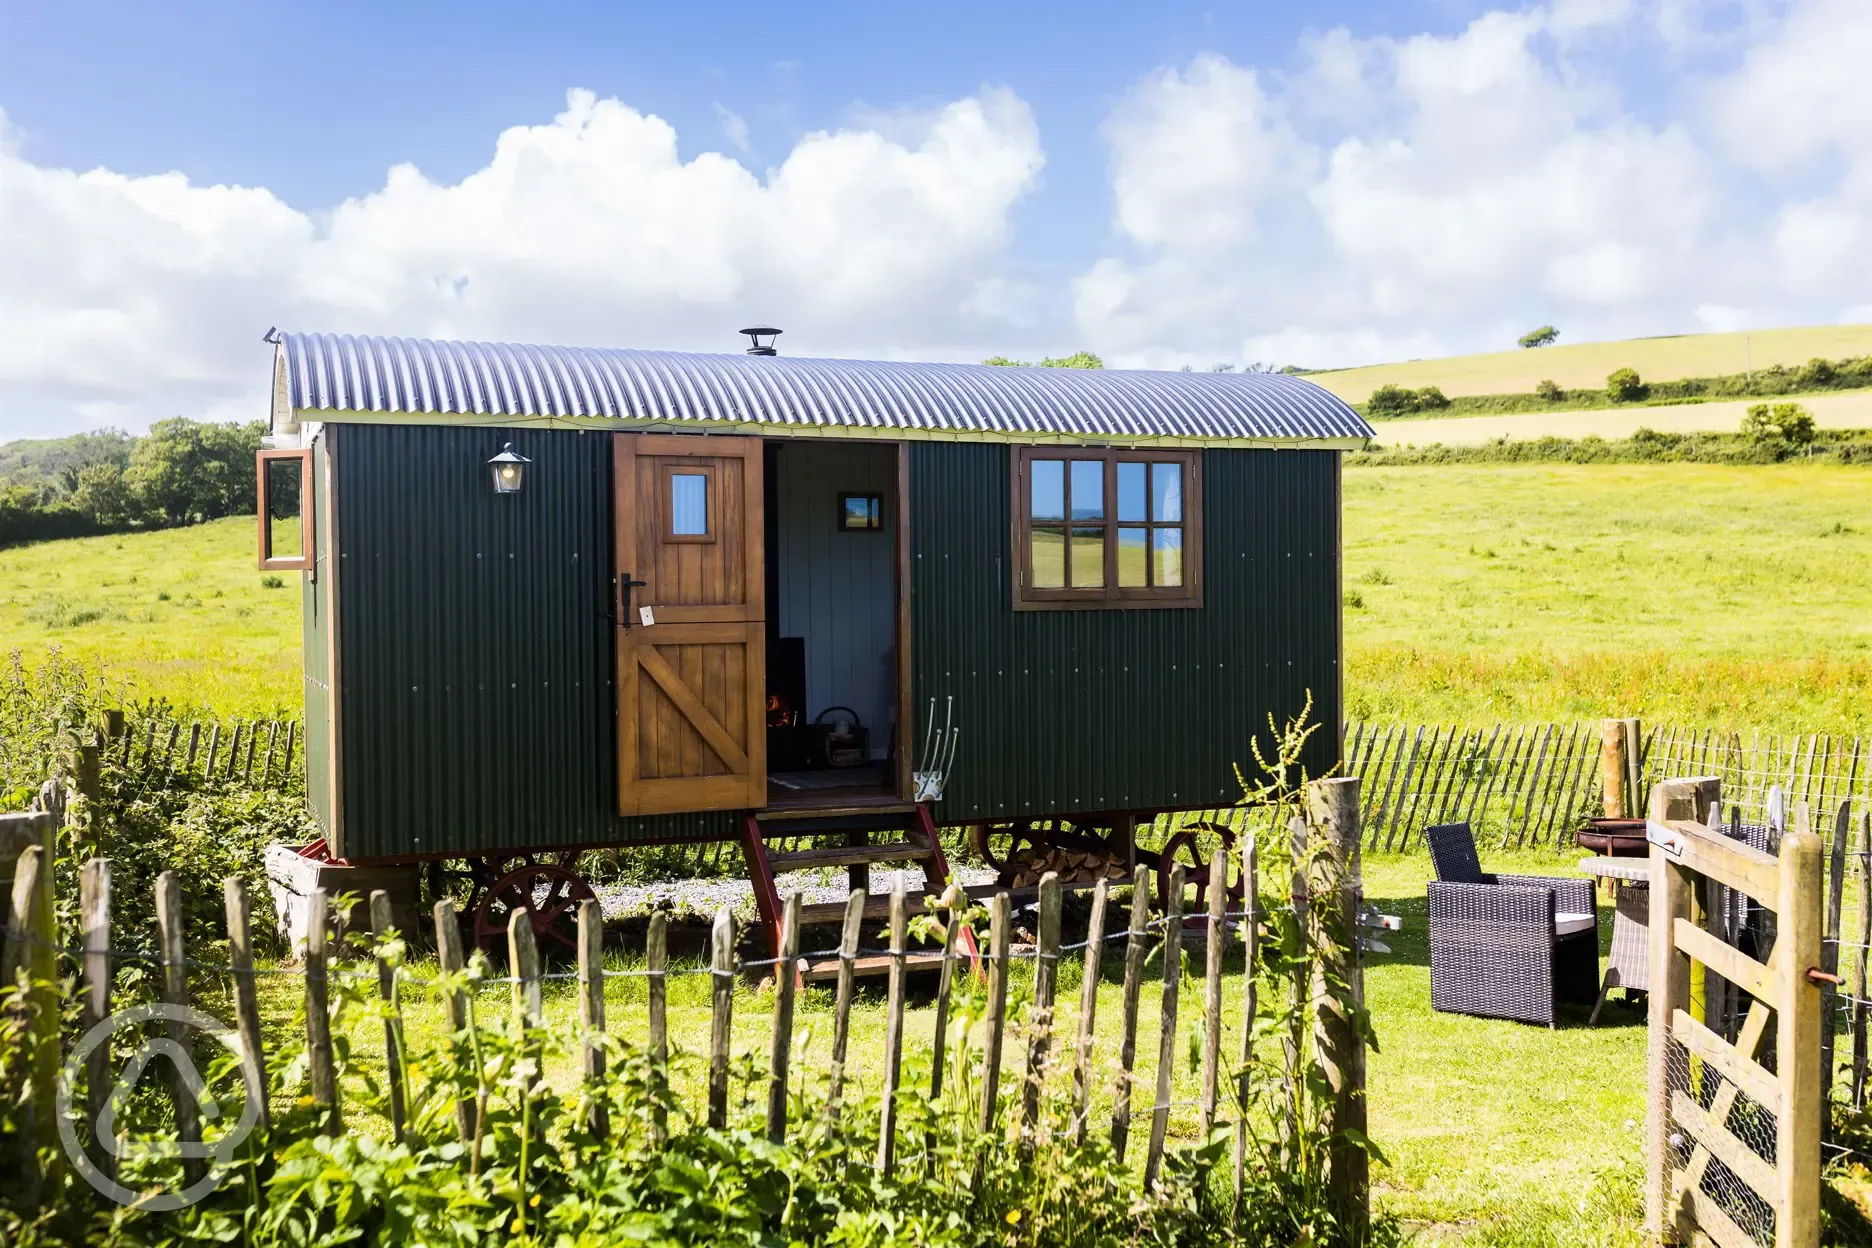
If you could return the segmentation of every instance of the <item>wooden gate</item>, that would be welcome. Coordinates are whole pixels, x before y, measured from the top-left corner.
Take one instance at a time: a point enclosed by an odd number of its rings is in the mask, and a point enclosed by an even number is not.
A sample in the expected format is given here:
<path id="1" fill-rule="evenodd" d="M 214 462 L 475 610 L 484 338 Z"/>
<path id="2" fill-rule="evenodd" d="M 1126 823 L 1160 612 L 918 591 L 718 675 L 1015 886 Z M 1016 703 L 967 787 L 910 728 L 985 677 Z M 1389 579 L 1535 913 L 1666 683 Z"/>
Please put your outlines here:
<path id="1" fill-rule="evenodd" d="M 1650 968 L 1647 1145 L 1647 1220 L 1651 1233 L 1670 1242 L 1738 1247 L 1813 1248 L 1819 1243 L 1821 1096 L 1821 930 L 1823 906 L 1820 839 L 1804 830 L 1784 834 L 1774 856 L 1721 834 L 1719 781 L 1703 779 L 1663 782 L 1652 791 L 1647 831 L 1651 843 Z M 1704 1008 L 1713 993 L 1739 992 L 1749 1005 L 1733 1027 Z"/>

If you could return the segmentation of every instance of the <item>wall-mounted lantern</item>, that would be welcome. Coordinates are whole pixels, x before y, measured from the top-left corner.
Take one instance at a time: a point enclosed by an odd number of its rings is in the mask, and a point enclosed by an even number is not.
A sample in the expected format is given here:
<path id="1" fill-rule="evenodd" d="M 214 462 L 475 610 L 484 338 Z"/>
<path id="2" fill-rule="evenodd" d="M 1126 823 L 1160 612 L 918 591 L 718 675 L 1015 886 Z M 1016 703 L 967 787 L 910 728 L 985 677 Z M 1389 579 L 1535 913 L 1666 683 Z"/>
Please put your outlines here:
<path id="1" fill-rule="evenodd" d="M 499 454 L 487 461 L 491 469 L 495 492 L 499 494 L 512 494 L 520 492 L 523 483 L 524 467 L 530 460 L 514 452 L 512 444 L 507 442 Z"/>

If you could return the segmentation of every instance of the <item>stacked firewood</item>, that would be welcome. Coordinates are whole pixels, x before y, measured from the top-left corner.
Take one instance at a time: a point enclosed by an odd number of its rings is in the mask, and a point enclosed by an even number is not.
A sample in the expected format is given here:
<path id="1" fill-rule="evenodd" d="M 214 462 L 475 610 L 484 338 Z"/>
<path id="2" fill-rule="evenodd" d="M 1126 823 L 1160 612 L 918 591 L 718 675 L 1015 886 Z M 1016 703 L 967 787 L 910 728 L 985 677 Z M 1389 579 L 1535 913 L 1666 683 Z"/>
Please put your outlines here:
<path id="1" fill-rule="evenodd" d="M 1020 888 L 1036 886 L 1046 872 L 1056 872 L 1063 884 L 1092 883 L 1101 878 L 1121 881 L 1126 875 L 1126 863 L 1122 857 L 1106 852 L 1084 851 L 1052 846 L 1038 848 L 1024 845 L 1016 851 L 1003 872 L 1005 886 Z"/>

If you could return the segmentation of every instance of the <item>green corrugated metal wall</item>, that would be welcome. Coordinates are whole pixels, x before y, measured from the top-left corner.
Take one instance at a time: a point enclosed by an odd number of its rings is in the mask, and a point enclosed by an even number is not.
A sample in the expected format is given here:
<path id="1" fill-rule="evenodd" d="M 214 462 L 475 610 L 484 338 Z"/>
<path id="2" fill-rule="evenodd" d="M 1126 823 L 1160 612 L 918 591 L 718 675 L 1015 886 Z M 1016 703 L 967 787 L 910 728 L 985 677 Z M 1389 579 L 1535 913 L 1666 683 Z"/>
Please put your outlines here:
<path id="1" fill-rule="evenodd" d="M 622 820 L 615 813 L 615 722 L 612 687 L 610 439 L 567 431 L 347 425 L 335 427 L 340 518 L 341 695 L 345 856 L 354 859 L 403 854 L 463 853 L 553 845 L 733 835 L 734 823 L 725 813 Z M 508 440 L 532 462 L 521 494 L 495 496 L 484 462 Z"/>
<path id="2" fill-rule="evenodd" d="M 956 763 L 939 812 L 945 823 L 1009 815 L 1210 805 L 1240 798 L 1232 764 L 1252 770 L 1251 735 L 1266 737 L 1269 712 L 1280 722 L 1299 713 L 1310 688 L 1319 723 L 1307 769 L 1317 775 L 1334 759 L 1339 691 L 1336 463 L 1329 451 L 1209 450 L 1203 454 L 1204 608 L 1197 610 L 1014 612 L 1011 607 L 1009 450 L 992 444 L 919 442 L 911 447 L 914 721 L 921 733 L 930 699 L 954 697 L 959 739 Z"/>
<path id="3" fill-rule="evenodd" d="M 351 425 L 326 427 L 335 442 L 340 517 L 340 701 L 345 855 L 351 859 L 735 834 L 727 813 L 621 820 L 615 810 L 609 438 L 566 431 Z M 954 696 L 963 736 L 940 819 L 1217 803 L 1238 797 L 1230 765 L 1249 761 L 1248 739 L 1267 719 L 1296 713 L 1310 687 L 1318 719 L 1329 725 L 1339 701 L 1336 469 L 1332 452 L 1205 451 L 1205 607 L 1201 610 L 1013 613 L 1008 578 L 1008 447 L 922 441 L 911 446 L 914 698 L 919 731 L 928 698 Z M 533 461 L 521 495 L 495 496 L 484 463 L 507 440 Z M 1332 732 L 1317 736 L 1313 770 L 1331 761 Z"/>

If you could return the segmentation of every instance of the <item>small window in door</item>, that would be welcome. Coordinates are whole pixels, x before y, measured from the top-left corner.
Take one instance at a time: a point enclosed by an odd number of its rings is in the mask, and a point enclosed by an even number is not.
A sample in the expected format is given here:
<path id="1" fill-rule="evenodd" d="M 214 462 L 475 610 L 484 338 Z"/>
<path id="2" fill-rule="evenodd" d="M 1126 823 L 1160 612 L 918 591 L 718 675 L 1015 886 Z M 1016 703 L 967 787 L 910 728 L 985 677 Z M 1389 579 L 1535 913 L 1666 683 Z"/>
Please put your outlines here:
<path id="1" fill-rule="evenodd" d="M 664 531 L 666 540 L 677 542 L 712 542 L 716 540 L 715 516 L 717 488 L 714 465 L 671 465 L 666 467 L 663 480 Z"/>

